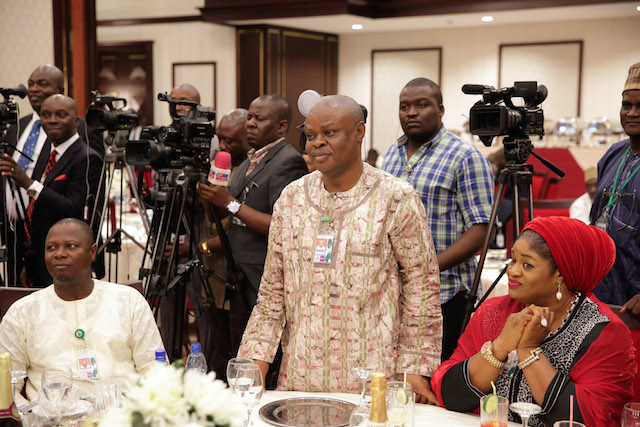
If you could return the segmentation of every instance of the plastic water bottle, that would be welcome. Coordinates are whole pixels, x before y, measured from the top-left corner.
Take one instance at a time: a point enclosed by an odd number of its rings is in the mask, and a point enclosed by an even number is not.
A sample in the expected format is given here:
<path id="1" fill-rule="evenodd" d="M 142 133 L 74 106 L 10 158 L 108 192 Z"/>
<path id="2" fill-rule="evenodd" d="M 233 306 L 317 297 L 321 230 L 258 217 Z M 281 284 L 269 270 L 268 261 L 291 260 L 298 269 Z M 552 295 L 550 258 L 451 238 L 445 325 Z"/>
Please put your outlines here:
<path id="1" fill-rule="evenodd" d="M 161 364 L 165 365 L 169 365 L 169 362 L 167 358 L 166 351 L 164 350 L 156 350 L 155 355 L 155 361 Z"/>
<path id="2" fill-rule="evenodd" d="M 207 373 L 207 365 L 206 360 L 204 355 L 201 351 L 201 346 L 199 342 L 194 342 L 191 347 L 191 352 L 187 358 L 185 369 L 190 371 L 191 369 L 199 371 L 203 373 Z"/>

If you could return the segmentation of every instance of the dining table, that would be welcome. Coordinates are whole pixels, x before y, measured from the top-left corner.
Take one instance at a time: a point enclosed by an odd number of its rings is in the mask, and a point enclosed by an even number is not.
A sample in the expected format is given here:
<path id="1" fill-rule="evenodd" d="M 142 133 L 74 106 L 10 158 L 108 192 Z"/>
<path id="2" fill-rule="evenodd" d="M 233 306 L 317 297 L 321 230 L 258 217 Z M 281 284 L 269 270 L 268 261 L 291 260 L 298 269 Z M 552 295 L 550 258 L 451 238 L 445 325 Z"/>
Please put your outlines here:
<path id="1" fill-rule="evenodd" d="M 480 416 L 475 414 L 454 412 L 438 406 L 423 404 L 415 404 L 413 427 L 420 427 L 424 426 L 433 427 L 480 427 Z M 268 423 L 262 419 L 259 413 L 261 407 L 277 400 L 292 398 L 319 397 L 337 399 L 357 404 L 360 400 L 360 394 L 340 393 L 325 393 L 290 391 L 266 391 L 253 411 L 252 418 L 254 427 L 266 427 L 274 425 Z M 520 424 L 509 422 L 508 427 L 518 427 Z M 320 421 L 317 426 L 323 426 Z"/>

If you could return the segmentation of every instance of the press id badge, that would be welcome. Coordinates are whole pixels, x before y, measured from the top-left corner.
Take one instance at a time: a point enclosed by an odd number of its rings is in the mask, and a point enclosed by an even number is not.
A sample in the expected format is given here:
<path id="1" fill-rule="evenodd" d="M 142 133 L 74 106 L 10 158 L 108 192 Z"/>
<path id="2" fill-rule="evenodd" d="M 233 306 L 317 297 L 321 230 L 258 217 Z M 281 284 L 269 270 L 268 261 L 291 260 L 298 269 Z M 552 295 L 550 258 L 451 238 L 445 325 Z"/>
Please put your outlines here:
<path id="1" fill-rule="evenodd" d="M 601 214 L 597 219 L 594 225 L 597 227 L 607 231 L 610 209 L 609 207 L 606 207 Z"/>
<path id="2" fill-rule="evenodd" d="M 79 348 L 75 350 L 78 368 L 80 375 L 80 379 L 95 379 L 99 378 L 95 353 L 91 352 L 86 348 Z"/>
<path id="3" fill-rule="evenodd" d="M 320 224 L 318 233 L 316 237 L 314 256 L 314 263 L 325 264 L 331 263 L 334 245 L 334 239 L 335 239 L 333 231 L 329 222 L 331 218 L 323 216 Z"/>

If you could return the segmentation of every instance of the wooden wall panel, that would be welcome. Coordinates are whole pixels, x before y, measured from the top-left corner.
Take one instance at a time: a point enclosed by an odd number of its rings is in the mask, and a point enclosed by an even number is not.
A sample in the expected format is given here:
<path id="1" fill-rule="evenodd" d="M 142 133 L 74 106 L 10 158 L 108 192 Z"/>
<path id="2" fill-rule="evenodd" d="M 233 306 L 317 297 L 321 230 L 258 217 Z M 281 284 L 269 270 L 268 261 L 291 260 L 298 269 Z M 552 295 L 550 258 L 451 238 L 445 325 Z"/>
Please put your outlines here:
<path id="1" fill-rule="evenodd" d="M 338 37 L 331 34 L 317 33 L 272 26 L 249 26 L 238 28 L 238 102 L 240 107 L 247 108 L 252 100 L 263 94 L 276 93 L 286 98 L 292 107 L 293 117 L 287 137 L 294 147 L 298 148 L 299 133 L 294 128 L 304 122 L 304 118 L 297 109 L 297 99 L 304 90 L 312 89 L 322 94 L 334 94 L 337 90 L 337 63 L 338 53 L 337 49 Z"/>

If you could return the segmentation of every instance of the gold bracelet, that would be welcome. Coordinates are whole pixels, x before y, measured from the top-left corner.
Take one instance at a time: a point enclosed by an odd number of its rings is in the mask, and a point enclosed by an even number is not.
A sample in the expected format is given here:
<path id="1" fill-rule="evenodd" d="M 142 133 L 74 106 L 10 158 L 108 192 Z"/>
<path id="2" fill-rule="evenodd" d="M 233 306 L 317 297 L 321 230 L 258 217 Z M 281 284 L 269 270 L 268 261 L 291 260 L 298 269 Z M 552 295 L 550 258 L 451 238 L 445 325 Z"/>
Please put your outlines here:
<path id="1" fill-rule="evenodd" d="M 200 245 L 203 253 L 209 256 L 212 254 L 211 250 L 209 249 L 206 241 L 202 241 Z"/>
<path id="2" fill-rule="evenodd" d="M 494 356 L 492 351 L 493 347 L 493 341 L 487 341 L 482 347 L 481 352 L 482 356 L 487 362 L 493 366 L 498 369 L 502 369 L 506 363 L 500 361 Z"/>
<path id="3" fill-rule="evenodd" d="M 530 351 L 530 356 L 525 359 L 519 363 L 517 365 L 518 368 L 522 370 L 530 365 L 536 361 L 539 360 L 539 354 L 543 352 L 543 350 L 539 347 L 536 348 Z"/>

